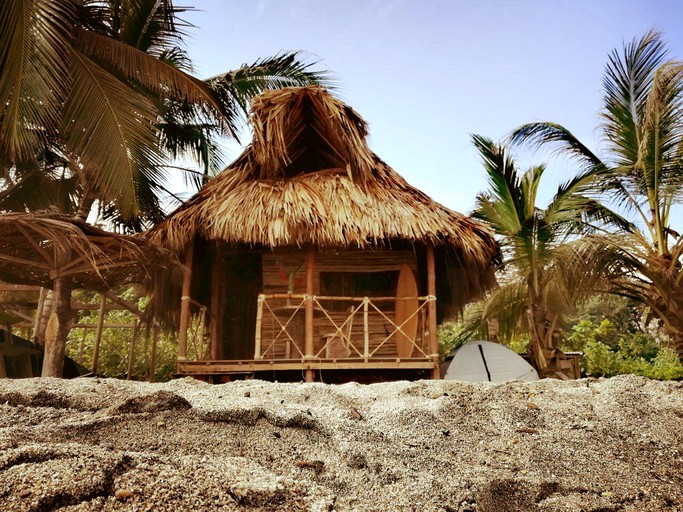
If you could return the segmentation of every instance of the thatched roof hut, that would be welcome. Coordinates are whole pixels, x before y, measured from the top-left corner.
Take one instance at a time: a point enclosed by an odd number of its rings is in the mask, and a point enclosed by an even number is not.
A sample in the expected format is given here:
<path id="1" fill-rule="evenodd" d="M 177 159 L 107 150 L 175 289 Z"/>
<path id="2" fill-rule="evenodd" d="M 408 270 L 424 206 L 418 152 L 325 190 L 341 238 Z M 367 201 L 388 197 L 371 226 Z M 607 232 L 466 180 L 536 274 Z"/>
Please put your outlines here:
<path id="1" fill-rule="evenodd" d="M 193 197 L 149 233 L 151 240 L 180 254 L 190 246 L 199 244 L 203 253 L 219 246 L 233 250 L 275 252 L 287 248 L 294 250 L 313 247 L 317 251 L 359 251 L 365 254 L 394 250 L 413 251 L 422 289 L 426 290 L 425 247 L 434 248 L 440 318 L 452 313 L 479 296 L 493 284 L 498 249 L 488 228 L 435 202 L 422 192 L 413 187 L 370 150 L 367 143 L 367 124 L 355 111 L 318 86 L 271 91 L 255 99 L 252 106 L 253 141 L 233 164 L 207 184 Z M 206 260 L 199 264 L 195 255 L 195 274 L 206 269 Z"/>

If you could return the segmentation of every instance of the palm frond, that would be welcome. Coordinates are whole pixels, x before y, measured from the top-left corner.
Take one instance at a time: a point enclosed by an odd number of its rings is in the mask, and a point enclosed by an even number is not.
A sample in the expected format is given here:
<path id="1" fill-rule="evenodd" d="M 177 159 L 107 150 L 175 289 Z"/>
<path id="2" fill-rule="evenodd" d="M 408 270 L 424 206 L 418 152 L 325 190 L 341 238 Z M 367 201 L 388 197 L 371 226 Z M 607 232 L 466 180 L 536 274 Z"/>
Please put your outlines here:
<path id="1" fill-rule="evenodd" d="M 144 52 L 121 42 L 89 30 L 77 29 L 74 45 L 75 49 L 99 65 L 119 75 L 122 79 L 129 80 L 149 91 L 162 97 L 195 104 L 204 108 L 206 112 L 220 122 L 223 116 L 230 117 L 231 113 L 207 84 Z"/>
<path id="2" fill-rule="evenodd" d="M 283 52 L 274 56 L 260 59 L 251 64 L 244 64 L 236 70 L 230 71 L 224 75 L 208 79 L 207 83 L 222 97 L 230 102 L 235 101 L 240 105 L 245 115 L 247 115 L 249 103 L 253 97 L 265 91 L 287 87 L 314 85 L 320 85 L 328 89 L 334 89 L 334 81 L 328 73 L 311 69 L 319 62 L 307 62 L 301 58 L 302 52 Z"/>
<path id="3" fill-rule="evenodd" d="M 74 2 L 67 0 L 44 1 L 38 0 L 4 0 L 0 5 L 0 102 L 0 150 L 14 160 L 30 159 L 34 156 L 36 147 L 43 145 L 58 130 L 60 109 L 69 82 L 68 69 L 72 27 L 75 21 Z"/>
<path id="4" fill-rule="evenodd" d="M 521 194 L 521 179 L 516 169 L 512 158 L 503 146 L 496 145 L 491 139 L 478 135 L 472 135 L 472 140 L 480 155 L 485 169 L 490 186 L 486 196 L 479 196 L 478 205 L 473 214 L 475 217 L 490 223 L 499 234 L 508 235 L 516 233 L 520 229 L 525 217 L 526 203 Z"/>
<path id="5" fill-rule="evenodd" d="M 641 38 L 625 45 L 621 52 L 615 50 L 610 54 L 603 81 L 604 99 L 603 123 L 602 128 L 606 138 L 610 143 L 610 150 L 616 158 L 616 164 L 622 166 L 634 166 L 639 160 L 638 150 L 642 141 L 641 125 L 648 97 L 657 68 L 665 62 L 667 51 L 659 33 L 655 31 L 650 31 Z"/>
<path id="6" fill-rule="evenodd" d="M 582 143 L 566 128 L 559 124 L 547 122 L 536 122 L 523 125 L 514 130 L 507 138 L 513 146 L 522 145 L 537 147 L 550 147 L 556 154 L 568 156 L 578 162 L 582 169 L 592 170 L 598 167 L 604 167 L 602 161 L 588 148 Z"/>
<path id="7" fill-rule="evenodd" d="M 91 182 L 100 193 L 104 201 L 117 201 L 122 208 L 122 214 L 128 218 L 138 214 L 140 205 L 138 201 L 136 180 L 144 175 L 153 178 L 159 178 L 159 166 L 161 162 L 161 155 L 155 126 L 156 112 L 153 106 L 144 96 L 137 93 L 78 51 L 74 51 L 71 68 L 73 80 L 72 90 L 64 109 L 62 132 L 65 142 L 82 164 Z"/>

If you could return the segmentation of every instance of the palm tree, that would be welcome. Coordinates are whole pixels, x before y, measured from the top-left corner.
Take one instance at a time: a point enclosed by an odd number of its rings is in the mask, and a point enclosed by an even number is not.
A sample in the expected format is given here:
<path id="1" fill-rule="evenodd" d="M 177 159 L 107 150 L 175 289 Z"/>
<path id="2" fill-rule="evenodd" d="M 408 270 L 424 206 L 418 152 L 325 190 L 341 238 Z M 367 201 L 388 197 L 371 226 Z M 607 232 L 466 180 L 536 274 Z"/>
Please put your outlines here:
<path id="1" fill-rule="evenodd" d="M 182 49 L 183 24 L 177 16 L 186 9 L 174 7 L 172 0 L 6 0 L 0 3 L 0 130 L 0 209 L 27 210 L 55 204 L 81 221 L 86 219 L 96 200 L 109 217 L 132 228 L 142 228 L 145 220 L 157 221 L 163 214 L 158 204 L 169 156 L 190 151 L 204 167 L 204 175 L 212 164 L 217 165 L 215 138 L 221 136 L 236 137 L 238 124 L 249 97 L 273 87 L 319 83 L 324 75 L 310 71 L 295 53 L 281 54 L 203 83 L 189 74 L 189 60 Z M 55 280 L 54 308 L 59 318 L 57 332 L 47 343 L 65 345 L 72 285 L 67 277 Z M 45 360 L 44 375 L 61 376 L 62 361 Z"/>
<path id="2" fill-rule="evenodd" d="M 543 209 L 537 206 L 537 191 L 546 166 L 534 166 L 523 172 L 519 171 L 505 146 L 495 144 L 489 139 L 475 134 L 473 141 L 482 158 L 489 184 L 488 192 L 478 195 L 474 216 L 490 225 L 499 239 L 503 255 L 503 273 L 500 286 L 466 316 L 466 332 L 469 336 L 491 319 L 498 320 L 500 334 L 507 337 L 524 332 L 530 336 L 529 352 L 542 376 L 548 376 L 561 370 L 559 363 L 563 317 L 572 310 L 577 300 L 591 292 L 599 276 L 590 264 L 595 258 L 588 253 L 601 251 L 598 245 L 587 244 L 579 235 L 600 229 L 603 224 L 613 221 L 627 228 L 626 222 L 601 205 L 586 193 L 597 174 L 592 168 L 559 187 L 549 206 Z"/>
<path id="3" fill-rule="evenodd" d="M 635 299 L 649 307 L 653 317 L 659 319 L 683 362 L 683 235 L 671 226 L 673 208 L 683 200 L 683 64 L 668 59 L 667 51 L 659 33 L 649 32 L 642 38 L 625 45 L 620 53 L 615 49 L 610 55 L 603 81 L 604 95 L 601 126 L 604 153 L 597 157 L 567 129 L 559 124 L 543 122 L 523 125 L 512 133 L 512 143 L 530 143 L 538 146 L 553 145 L 576 161 L 582 170 L 603 169 L 598 188 L 605 201 L 623 209 L 634 221 L 638 228 L 630 232 L 613 235 L 607 240 L 612 248 L 604 268 L 611 280 L 612 292 Z"/>
<path id="4" fill-rule="evenodd" d="M 50 181 L 69 179 L 76 187 L 67 195 L 76 203 L 72 208 L 84 219 L 96 199 L 121 221 L 139 220 L 141 214 L 155 222 L 162 214 L 158 201 L 170 155 L 189 154 L 202 166 L 201 178 L 222 164 L 215 143 L 219 136 L 237 137 L 238 125 L 249 99 L 264 90 L 290 85 L 305 85 L 325 81 L 325 74 L 309 70 L 310 64 L 303 63 L 296 52 L 277 55 L 203 82 L 186 73 L 192 68 L 181 44 L 186 24 L 178 17 L 188 9 L 175 7 L 171 0 L 101 1 L 56 0 L 48 3 L 31 0 L 9 0 L 0 4 L 0 23 L 9 29 L 0 33 L 0 117 L 0 152 L 6 185 L 0 204 L 11 195 L 13 204 L 24 181 L 54 178 Z M 35 158 L 46 154 L 52 158 Z"/>

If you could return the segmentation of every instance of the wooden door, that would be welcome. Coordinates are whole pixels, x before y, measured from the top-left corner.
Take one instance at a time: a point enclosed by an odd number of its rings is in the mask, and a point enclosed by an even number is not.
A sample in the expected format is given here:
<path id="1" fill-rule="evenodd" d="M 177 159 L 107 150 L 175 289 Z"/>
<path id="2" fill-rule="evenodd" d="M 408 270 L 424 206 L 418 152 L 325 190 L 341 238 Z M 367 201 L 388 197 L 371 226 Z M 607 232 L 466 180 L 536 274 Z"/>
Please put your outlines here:
<path id="1" fill-rule="evenodd" d="M 226 256 L 223 261 L 225 272 L 224 277 L 223 344 L 223 359 L 253 359 L 254 354 L 255 328 L 257 309 L 257 299 L 262 286 L 262 267 L 260 254 L 246 253 L 242 254 Z"/>

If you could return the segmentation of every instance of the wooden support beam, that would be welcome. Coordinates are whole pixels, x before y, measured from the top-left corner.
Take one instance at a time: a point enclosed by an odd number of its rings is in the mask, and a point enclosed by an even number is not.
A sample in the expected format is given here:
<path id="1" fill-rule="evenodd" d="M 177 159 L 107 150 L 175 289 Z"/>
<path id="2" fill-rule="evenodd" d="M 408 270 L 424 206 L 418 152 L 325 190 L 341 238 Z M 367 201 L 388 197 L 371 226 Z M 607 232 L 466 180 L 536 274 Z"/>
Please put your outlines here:
<path id="1" fill-rule="evenodd" d="M 26 285 L 12 284 L 2 283 L 0 286 L 0 292 L 34 292 L 42 290 L 42 288 L 37 286 L 30 285 Z"/>
<path id="2" fill-rule="evenodd" d="M 432 379 L 440 379 L 439 360 L 439 351 L 437 335 L 437 314 L 435 298 L 436 298 L 436 286 L 435 265 L 434 248 L 432 244 L 426 245 L 428 284 L 428 295 L 434 298 L 428 304 L 428 338 L 429 356 L 434 360 L 434 367 L 432 371 Z"/>
<path id="3" fill-rule="evenodd" d="M 111 291 L 105 291 L 104 295 L 114 303 L 109 306 L 112 309 L 121 309 L 126 310 L 130 312 L 138 317 L 142 317 L 143 313 L 137 306 L 137 305 L 120 297 Z M 117 304 L 120 307 L 116 307 Z"/>
<path id="4" fill-rule="evenodd" d="M 364 296 L 363 305 L 363 314 L 364 336 L 364 343 L 363 356 L 366 363 L 369 358 L 369 344 L 370 340 L 369 333 L 369 298 Z"/>
<path id="5" fill-rule="evenodd" d="M 314 303 L 312 298 L 314 291 L 315 250 L 314 245 L 309 245 L 306 254 L 306 292 L 307 298 L 305 306 L 305 334 L 304 355 L 306 359 L 310 359 L 314 357 L 314 345 L 313 341 L 314 319 Z M 306 382 L 314 382 L 315 372 L 311 369 L 306 369 L 305 374 L 305 378 Z"/>
<path id="6" fill-rule="evenodd" d="M 211 281 L 210 328 L 210 359 L 217 360 L 222 358 L 223 330 L 223 306 L 224 292 L 223 279 L 224 275 L 219 253 L 217 252 L 214 258 Z"/>
<path id="7" fill-rule="evenodd" d="M 4 341 L 7 345 L 11 344 L 13 340 L 12 335 L 12 326 L 8 324 L 4 327 L 5 331 L 4 336 Z M 0 378 L 6 378 L 7 376 L 6 368 L 4 359 L 4 355 L 0 351 Z"/>
<path id="8" fill-rule="evenodd" d="M 187 360 L 187 345 L 188 329 L 190 317 L 191 285 L 191 280 L 193 257 L 193 243 L 190 243 L 186 250 L 184 264 L 188 267 L 183 279 L 181 299 L 181 306 L 179 324 L 179 330 L 178 341 L 179 345 L 178 352 L 178 362 Z"/>
<path id="9" fill-rule="evenodd" d="M 91 369 L 93 374 L 97 374 L 99 354 L 100 345 L 101 341 L 104 323 L 105 310 L 106 304 L 106 297 L 103 295 L 101 295 L 100 302 L 100 307 L 98 313 L 98 318 L 95 338 L 93 352 L 92 365 Z"/>
<path id="10" fill-rule="evenodd" d="M 255 333 L 255 348 L 254 359 L 257 360 L 261 359 L 262 327 L 263 309 L 264 301 L 264 297 L 261 293 L 258 298 L 257 307 L 257 311 Z M 290 354 L 286 354 L 287 357 Z"/>

